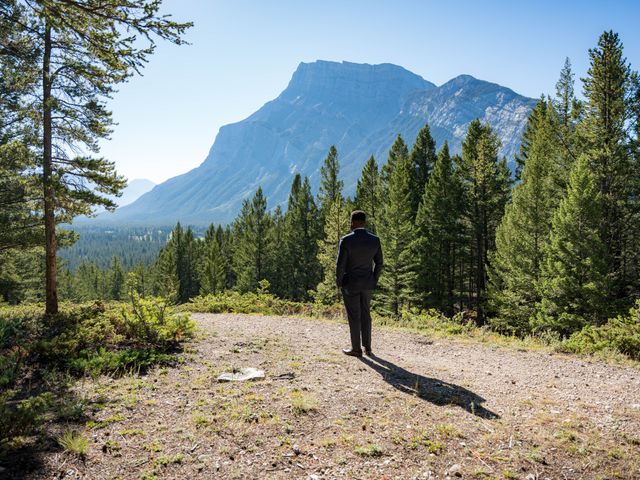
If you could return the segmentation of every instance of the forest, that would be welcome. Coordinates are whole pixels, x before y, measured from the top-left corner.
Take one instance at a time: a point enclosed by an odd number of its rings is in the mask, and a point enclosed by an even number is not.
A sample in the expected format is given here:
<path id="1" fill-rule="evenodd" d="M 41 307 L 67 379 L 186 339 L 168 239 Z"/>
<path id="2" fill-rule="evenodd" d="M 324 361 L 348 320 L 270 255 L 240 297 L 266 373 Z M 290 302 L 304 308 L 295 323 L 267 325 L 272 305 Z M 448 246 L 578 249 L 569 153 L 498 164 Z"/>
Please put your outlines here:
<path id="1" fill-rule="evenodd" d="M 142 233 L 142 250 L 106 260 L 99 247 L 107 241 L 92 235 L 82 261 L 57 267 L 59 298 L 73 302 L 124 299 L 126 271 L 134 271 L 143 281 L 141 295 L 159 296 L 183 304 L 195 297 L 227 291 L 255 292 L 262 280 L 267 280 L 269 292 L 282 299 L 333 305 L 341 300 L 333 276 L 338 241 L 349 230 L 348 213 L 355 208 L 368 212 L 368 228 L 381 237 L 385 258 L 384 271 L 374 305 L 381 316 L 398 317 L 402 311 L 436 310 L 508 334 L 523 336 L 547 331 L 564 338 L 587 327 L 603 326 L 610 319 L 626 315 L 640 293 L 639 193 L 640 183 L 638 135 L 640 110 L 639 78 L 623 55 L 623 45 L 617 34 L 605 31 L 589 54 L 590 68 L 582 82 L 583 100 L 574 95 L 575 81 L 569 58 L 561 71 L 554 96 L 542 96 L 529 117 L 513 175 L 505 158 L 498 158 L 500 142 L 490 127 L 475 120 L 469 125 L 460 155 L 451 155 L 446 143 L 437 147 L 426 124 L 415 139 L 403 139 L 399 134 L 383 163 L 371 157 L 364 166 L 353 198 L 344 197 L 338 150 L 331 146 L 322 167 L 320 190 L 314 196 L 308 178 L 293 177 L 286 210 L 270 208 L 260 188 L 245 201 L 235 221 L 228 225 L 212 225 L 202 234 L 178 223 L 172 232 Z M 0 293 L 10 304 L 42 299 L 43 258 L 41 246 L 8 244 L 21 238 L 5 238 L 1 256 Z M 28 181 L 23 165 L 3 162 L 6 182 Z M 20 146 L 7 135 L 3 148 L 7 159 Z M 1 202 L 10 228 L 16 203 Z M 74 232 L 59 230 L 61 244 L 74 242 Z M 23 200 L 16 209 L 27 207 Z"/>

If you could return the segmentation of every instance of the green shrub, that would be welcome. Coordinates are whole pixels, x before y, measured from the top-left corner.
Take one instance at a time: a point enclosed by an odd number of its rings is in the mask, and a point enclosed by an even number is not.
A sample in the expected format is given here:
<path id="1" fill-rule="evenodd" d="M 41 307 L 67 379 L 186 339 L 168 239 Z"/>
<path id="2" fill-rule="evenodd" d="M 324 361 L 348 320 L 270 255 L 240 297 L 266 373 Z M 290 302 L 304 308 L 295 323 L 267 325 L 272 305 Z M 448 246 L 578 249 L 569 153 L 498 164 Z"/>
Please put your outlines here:
<path id="1" fill-rule="evenodd" d="M 296 302 L 279 298 L 262 288 L 257 292 L 242 293 L 235 291 L 227 291 L 215 294 L 210 294 L 193 298 L 190 302 L 181 306 L 181 310 L 204 313 L 226 313 L 249 314 L 278 315 L 296 315 L 312 317 L 334 318 L 343 316 L 343 307 L 339 305 L 325 305 L 317 303 L 308 303 Z"/>
<path id="2" fill-rule="evenodd" d="M 126 331 L 126 338 L 134 341 L 141 345 L 151 346 L 162 350 L 166 350 L 175 347 L 179 342 L 192 337 L 195 325 L 190 319 L 188 313 L 174 313 L 173 309 L 165 300 L 158 298 L 144 299 L 134 292 L 131 298 L 131 306 L 122 306 L 122 314 Z"/>
<path id="3" fill-rule="evenodd" d="M 569 352 L 591 354 L 602 351 L 613 350 L 623 354 L 635 360 L 640 360 L 640 300 L 635 307 L 630 310 L 628 315 L 611 319 L 605 324 L 601 326 L 586 326 L 580 331 L 575 333 L 562 345 L 562 349 Z"/>
<path id="4" fill-rule="evenodd" d="M 53 402 L 53 395 L 48 392 L 20 401 L 11 401 L 16 392 L 12 390 L 8 390 L 0 393 L 0 448 L 4 447 L 14 436 L 29 434 L 36 429 L 41 424 L 42 418 Z"/>
<path id="5" fill-rule="evenodd" d="M 117 303 L 61 304 L 59 314 L 45 318 L 43 305 L 38 304 L 10 307 L 0 306 L 0 389 L 7 389 L 0 397 L 0 451 L 10 444 L 12 438 L 29 433 L 37 428 L 46 412 L 56 413 L 52 403 L 53 393 L 46 393 L 33 396 L 33 392 L 51 391 L 63 395 L 67 385 L 58 378 L 60 372 L 97 375 L 104 374 L 116 375 L 142 371 L 156 364 L 167 364 L 173 360 L 173 354 L 181 341 L 193 335 L 194 325 L 187 313 L 177 313 L 166 301 L 156 298 L 143 299 L 134 293 L 129 304 Z M 40 371 L 38 384 L 20 382 L 26 371 Z M 66 413 L 78 418 L 83 414 L 76 408 Z M 15 387 L 19 385 L 26 389 L 18 392 Z"/>
<path id="6" fill-rule="evenodd" d="M 377 323 L 381 325 L 397 326 L 421 331 L 438 332 L 449 335 L 453 335 L 468 334 L 477 328 L 473 322 L 467 319 L 460 313 L 452 318 L 447 317 L 441 313 L 434 309 L 426 310 L 403 310 L 399 318 L 383 317 L 377 319 Z"/>

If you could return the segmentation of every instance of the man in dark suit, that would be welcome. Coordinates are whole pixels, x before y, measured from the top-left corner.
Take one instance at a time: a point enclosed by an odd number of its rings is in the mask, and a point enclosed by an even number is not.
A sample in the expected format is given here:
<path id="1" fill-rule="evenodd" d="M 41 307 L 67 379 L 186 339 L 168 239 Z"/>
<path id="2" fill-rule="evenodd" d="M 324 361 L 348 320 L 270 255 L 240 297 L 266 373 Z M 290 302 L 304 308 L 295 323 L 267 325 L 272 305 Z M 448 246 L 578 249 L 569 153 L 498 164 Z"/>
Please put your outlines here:
<path id="1" fill-rule="evenodd" d="M 362 357 L 361 341 L 367 355 L 371 355 L 371 324 L 370 305 L 372 293 L 376 286 L 382 271 L 383 261 L 381 245 L 379 238 L 365 229 L 366 221 L 366 215 L 364 211 L 357 210 L 351 213 L 351 233 L 345 236 L 340 240 L 338 257 L 336 264 L 336 285 L 341 289 L 348 318 L 351 340 L 351 349 L 343 350 L 346 355 Z"/>

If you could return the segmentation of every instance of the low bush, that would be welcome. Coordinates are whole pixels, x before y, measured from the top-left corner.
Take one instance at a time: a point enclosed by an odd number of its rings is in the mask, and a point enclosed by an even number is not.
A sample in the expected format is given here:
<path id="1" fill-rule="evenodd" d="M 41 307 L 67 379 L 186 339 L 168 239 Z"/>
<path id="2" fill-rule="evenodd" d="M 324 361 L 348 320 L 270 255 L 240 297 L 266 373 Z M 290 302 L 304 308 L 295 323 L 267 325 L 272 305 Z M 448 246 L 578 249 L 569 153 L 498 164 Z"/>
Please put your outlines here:
<path id="1" fill-rule="evenodd" d="M 434 309 L 419 311 L 420 310 L 403 310 L 398 318 L 386 317 L 376 318 L 377 324 L 382 325 L 413 329 L 413 330 L 435 332 L 447 335 L 459 335 L 464 334 L 468 335 L 474 332 L 477 328 L 473 321 L 466 318 L 461 314 L 455 315 L 452 319 L 446 316 Z"/>
<path id="2" fill-rule="evenodd" d="M 228 291 L 196 297 L 179 308 L 184 311 L 207 313 L 229 313 L 275 315 L 298 315 L 310 317 L 333 318 L 342 318 L 344 308 L 340 305 L 325 305 L 318 303 L 306 303 L 287 300 L 279 298 L 268 292 L 269 283 L 263 280 L 257 292 L 242 293 L 235 291 Z"/>
<path id="3" fill-rule="evenodd" d="M 561 348 L 566 352 L 592 354 L 598 352 L 615 351 L 640 362 L 640 300 L 635 307 L 631 309 L 627 315 L 610 319 L 606 324 L 599 326 L 587 326 L 572 335 L 563 343 Z"/>
<path id="4" fill-rule="evenodd" d="M 43 412 L 54 408 L 51 399 L 65 390 L 64 382 L 51 382 L 47 380 L 61 376 L 55 373 L 67 372 L 73 375 L 98 374 L 119 375 L 130 372 L 140 372 L 154 365 L 170 363 L 174 358 L 181 341 L 193 335 L 194 325 L 187 313 L 177 312 L 165 300 L 156 298 L 142 298 L 132 291 L 130 303 L 113 303 L 61 304 L 59 313 L 49 317 L 44 316 L 44 307 L 39 304 L 9 307 L 0 305 L 0 389 L 7 390 L 0 395 L 0 447 L 9 445 L 14 437 L 26 434 L 35 429 L 41 421 Z"/>

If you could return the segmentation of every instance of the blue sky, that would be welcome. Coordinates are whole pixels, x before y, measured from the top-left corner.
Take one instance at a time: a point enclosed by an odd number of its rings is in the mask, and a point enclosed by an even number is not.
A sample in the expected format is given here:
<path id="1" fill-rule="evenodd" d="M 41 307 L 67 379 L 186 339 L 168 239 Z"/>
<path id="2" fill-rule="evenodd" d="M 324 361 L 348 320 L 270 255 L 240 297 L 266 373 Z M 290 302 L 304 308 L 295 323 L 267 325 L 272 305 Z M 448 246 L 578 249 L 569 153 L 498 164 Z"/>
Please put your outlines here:
<path id="1" fill-rule="evenodd" d="M 159 45 L 142 77 L 135 77 L 123 85 L 110 103 L 117 125 L 110 141 L 103 142 L 102 154 L 116 163 L 118 171 L 130 179 L 147 178 L 159 182 L 194 168 L 205 159 L 220 126 L 243 119 L 283 91 L 299 62 L 319 59 L 368 63 L 395 63 L 439 85 L 462 73 L 504 85 L 524 95 L 536 97 L 543 93 L 551 93 L 566 56 L 571 59 L 578 80 L 588 69 L 588 49 L 594 47 L 601 32 L 611 29 L 619 33 L 625 47 L 625 54 L 634 69 L 640 68 L 640 2 L 631 0 L 538 1 L 324 0 L 165 0 L 163 9 L 177 20 L 192 20 L 196 25 L 187 33 L 188 46 Z"/>

